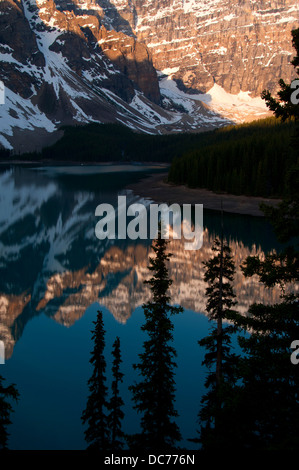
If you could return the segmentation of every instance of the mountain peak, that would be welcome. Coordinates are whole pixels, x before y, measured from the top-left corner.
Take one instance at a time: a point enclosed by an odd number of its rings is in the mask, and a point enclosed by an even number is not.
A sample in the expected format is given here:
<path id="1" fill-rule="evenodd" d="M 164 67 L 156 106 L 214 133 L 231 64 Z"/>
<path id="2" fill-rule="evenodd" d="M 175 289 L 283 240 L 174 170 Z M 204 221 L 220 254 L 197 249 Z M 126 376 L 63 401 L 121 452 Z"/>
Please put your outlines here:
<path id="1" fill-rule="evenodd" d="M 94 122 L 120 122 L 138 131 L 154 133 L 187 131 L 196 132 L 211 129 L 227 123 L 256 118 L 268 114 L 259 97 L 262 90 L 266 88 L 273 92 L 277 91 L 279 77 L 288 80 L 293 78 L 291 29 L 298 27 L 298 8 L 295 0 L 275 1 L 241 1 L 209 0 L 202 2 L 191 0 L 146 0 L 9 0 L 0 3 L 0 78 L 5 85 L 6 101 L 0 108 L 0 145 L 19 151 L 32 150 L 47 143 L 61 125 Z"/>

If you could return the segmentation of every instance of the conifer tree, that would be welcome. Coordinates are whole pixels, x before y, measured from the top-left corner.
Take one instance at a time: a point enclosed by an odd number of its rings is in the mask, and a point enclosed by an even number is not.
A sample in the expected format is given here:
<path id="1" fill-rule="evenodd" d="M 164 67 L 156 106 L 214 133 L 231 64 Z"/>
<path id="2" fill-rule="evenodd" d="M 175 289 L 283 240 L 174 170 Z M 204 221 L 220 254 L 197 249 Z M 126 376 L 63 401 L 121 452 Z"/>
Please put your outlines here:
<path id="1" fill-rule="evenodd" d="M 203 364 L 210 369 L 205 384 L 208 391 L 201 400 L 202 406 L 198 416 L 201 422 L 200 441 L 204 449 L 227 447 L 228 442 L 227 423 L 227 417 L 229 413 L 229 404 L 233 391 L 233 386 L 236 380 L 236 372 L 237 358 L 235 354 L 231 352 L 231 334 L 237 330 L 233 324 L 224 324 L 225 320 L 233 320 L 237 314 L 232 308 L 236 303 L 231 283 L 236 272 L 229 245 L 225 243 L 221 234 L 221 239 L 216 239 L 212 249 L 215 253 L 214 257 L 204 264 L 206 268 L 204 279 L 208 284 L 206 294 L 208 298 L 206 308 L 209 318 L 213 325 L 210 334 L 206 337 L 199 341 L 199 345 L 207 348 Z"/>
<path id="2" fill-rule="evenodd" d="M 277 207 L 261 204 L 261 208 L 273 226 L 278 239 L 282 243 L 287 243 L 287 246 L 279 252 L 273 252 L 266 254 L 265 259 L 261 260 L 258 256 L 249 256 L 243 266 L 243 271 L 246 276 L 258 275 L 260 280 L 268 287 L 272 287 L 276 284 L 280 285 L 283 292 L 287 283 L 299 282 L 299 253 L 298 248 L 299 226 L 299 163 L 298 159 L 299 137 L 299 127 L 297 123 L 297 133 L 290 142 L 285 142 L 286 148 L 291 143 L 297 157 L 297 161 L 289 167 L 286 182 L 287 191 L 282 201 Z M 281 90 L 278 94 L 280 99 L 274 99 L 268 91 L 263 91 L 263 96 L 269 109 L 273 111 L 276 117 L 285 120 L 293 118 L 297 121 L 299 120 L 299 104 L 295 104 L 291 102 L 291 84 L 287 85 L 281 80 Z M 297 53 L 292 62 L 295 67 L 299 67 L 299 29 L 292 30 L 293 44 Z M 297 73 L 299 76 L 299 68 L 297 68 Z"/>
<path id="3" fill-rule="evenodd" d="M 175 314 L 182 312 L 182 308 L 170 305 L 170 298 L 167 291 L 172 282 L 168 276 L 167 263 L 171 255 L 166 253 L 167 241 L 161 237 L 161 231 L 159 227 L 159 234 L 152 246 L 156 256 L 150 258 L 149 269 L 154 275 L 145 283 L 149 284 L 152 294 L 152 299 L 144 305 L 145 324 L 142 326 L 142 330 L 147 333 L 148 337 L 143 346 L 143 352 L 139 355 L 140 363 L 132 367 L 140 373 L 141 381 L 130 387 L 132 392 L 136 410 L 142 415 L 141 422 L 141 433 L 132 437 L 132 444 L 136 447 L 152 451 L 173 449 L 176 443 L 182 438 L 178 426 L 174 420 L 179 415 L 174 407 L 175 397 L 175 380 L 174 376 L 176 349 L 170 344 L 173 340 L 173 324 L 170 317 Z"/>
<path id="4" fill-rule="evenodd" d="M 94 347 L 91 355 L 90 362 L 93 366 L 93 372 L 88 382 L 90 394 L 89 394 L 86 407 L 82 414 L 82 418 L 83 424 L 87 424 L 88 426 L 85 432 L 85 439 L 89 445 L 87 449 L 100 451 L 109 449 L 110 443 L 110 435 L 107 417 L 107 392 L 105 370 L 106 372 L 106 362 L 104 354 L 105 342 L 104 338 L 105 334 L 102 315 L 102 311 L 98 310 L 97 319 L 92 323 L 96 326 L 92 332 L 92 339 L 94 342 Z"/>
<path id="5" fill-rule="evenodd" d="M 242 267 L 245 276 L 257 275 L 268 288 L 278 284 L 281 288 L 281 302 L 274 305 L 253 304 L 250 308 L 248 317 L 238 319 L 239 326 L 250 332 L 250 337 L 239 339 L 246 356 L 241 360 L 243 383 L 240 396 L 240 408 L 246 409 L 247 413 L 242 415 L 242 424 L 246 423 L 245 439 L 247 446 L 269 449 L 297 450 L 299 442 L 299 375 L 295 365 L 290 360 L 292 352 L 291 341 L 299 339 L 299 296 L 295 286 L 299 279 L 299 252 L 298 248 L 299 234 L 299 183 L 298 179 L 299 169 L 298 164 L 289 168 L 288 181 L 288 193 L 281 203 L 275 208 L 263 205 L 262 208 L 273 226 L 279 241 L 287 243 L 286 247 L 280 251 L 267 254 L 263 260 L 258 257 L 248 257 Z M 269 108 L 274 111 L 276 116 L 284 120 L 292 117 L 298 120 L 299 114 L 299 104 L 295 105 L 290 100 L 290 87 L 281 80 L 280 101 L 275 100 L 268 92 L 263 94 Z M 292 32 L 293 41 L 297 54 L 293 61 L 294 66 L 299 66 L 299 29 Z M 293 288 L 293 292 L 287 293 L 287 287 Z M 298 153 L 298 141 L 294 149 Z"/>
<path id="6" fill-rule="evenodd" d="M 113 376 L 112 387 L 112 396 L 108 405 L 108 408 L 110 412 L 108 416 L 108 423 L 111 433 L 111 447 L 113 451 L 120 450 L 123 448 L 124 442 L 123 444 L 124 434 L 122 428 L 122 421 L 124 417 L 124 412 L 122 411 L 122 407 L 124 403 L 120 394 L 119 386 L 123 381 L 123 374 L 120 370 L 121 359 L 120 342 L 119 336 L 117 337 L 113 345 L 113 349 L 112 354 L 114 358 L 113 362 L 112 371 Z"/>
<path id="7" fill-rule="evenodd" d="M 8 386 L 4 386 L 4 379 L 0 374 L 0 449 L 7 449 L 8 440 L 9 434 L 7 430 L 7 426 L 11 424 L 10 416 L 13 410 L 12 406 L 10 402 L 11 400 L 18 401 L 19 397 L 19 393 L 16 388 L 14 384 Z"/>
<path id="8" fill-rule="evenodd" d="M 242 267 L 243 272 L 246 277 L 256 275 L 265 286 L 271 288 L 275 285 L 279 285 L 281 289 L 281 302 L 273 305 L 253 304 L 249 309 L 249 315 L 245 317 L 239 317 L 237 322 L 239 326 L 251 335 L 247 338 L 240 338 L 239 342 L 245 353 L 245 357 L 241 362 L 240 372 L 242 376 L 243 386 L 240 396 L 240 408 L 247 411 L 242 417 L 242 424 L 244 433 L 244 440 L 248 445 L 265 449 L 278 448 L 290 450 L 296 449 L 299 444 L 299 376 L 298 371 L 290 359 L 292 352 L 291 345 L 293 340 L 299 339 L 299 296 L 295 289 L 299 279 L 299 256 L 298 245 L 299 235 L 298 226 L 299 220 L 298 199 L 295 194 L 293 199 L 288 197 L 282 201 L 278 208 L 263 208 L 273 226 L 279 240 L 287 243 L 286 247 L 278 251 L 267 253 L 263 260 L 256 256 L 248 257 Z"/>
<path id="9" fill-rule="evenodd" d="M 298 296 L 285 296 L 283 302 L 272 305 L 255 304 L 250 307 L 248 316 L 239 317 L 238 325 L 248 332 L 247 336 L 239 337 L 239 341 L 244 353 L 240 359 L 239 370 L 242 380 L 242 385 L 238 391 L 239 438 L 243 447 L 248 448 L 267 450 L 297 450 L 299 443 L 299 380 L 298 367 L 291 362 L 292 351 L 291 346 L 293 340 L 299 338 L 299 319 Z"/>
<path id="10" fill-rule="evenodd" d="M 278 93 L 278 99 L 275 99 L 268 90 L 264 90 L 261 97 L 265 100 L 268 107 L 271 111 L 273 111 L 276 117 L 280 118 L 284 121 L 290 118 L 294 118 L 295 120 L 299 120 L 299 105 L 293 102 L 291 98 L 294 88 L 292 88 L 291 83 L 287 83 L 282 79 L 279 80 L 280 89 Z M 296 71 L 299 77 L 299 28 L 292 31 L 292 44 L 296 51 L 296 54 L 291 62 L 295 68 L 297 67 Z"/>
<path id="11" fill-rule="evenodd" d="M 277 207 L 273 207 L 263 204 L 261 207 L 265 214 L 271 221 L 278 237 L 281 242 L 286 242 L 299 235 L 299 164 L 298 156 L 299 142 L 299 103 L 293 103 L 291 97 L 294 91 L 291 87 L 291 84 L 287 84 L 282 80 L 280 80 L 281 89 L 278 93 L 279 98 L 275 99 L 266 89 L 262 95 L 269 109 L 273 111 L 276 117 L 283 120 L 292 119 L 296 120 L 296 126 L 295 133 L 290 142 L 285 142 L 285 146 L 291 148 L 297 157 L 292 165 L 288 169 L 285 185 L 287 190 L 282 202 Z M 293 279 L 299 280 L 298 244 L 296 249 L 290 246 L 279 255 L 268 256 L 265 263 L 260 264 L 257 259 L 251 259 L 250 264 L 247 268 L 247 273 L 256 271 L 261 276 L 261 280 L 270 286 L 280 282 L 280 285 Z M 299 28 L 292 31 L 292 40 L 296 53 L 292 61 L 299 78 Z"/>

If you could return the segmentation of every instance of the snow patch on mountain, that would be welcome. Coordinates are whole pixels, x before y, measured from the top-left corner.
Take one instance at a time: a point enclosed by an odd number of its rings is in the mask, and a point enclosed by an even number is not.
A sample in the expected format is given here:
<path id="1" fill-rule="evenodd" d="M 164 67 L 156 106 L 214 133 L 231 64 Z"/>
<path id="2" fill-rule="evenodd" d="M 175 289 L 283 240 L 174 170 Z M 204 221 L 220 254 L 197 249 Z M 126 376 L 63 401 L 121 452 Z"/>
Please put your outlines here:
<path id="1" fill-rule="evenodd" d="M 252 98 L 249 92 L 240 92 L 235 95 L 228 93 L 220 86 L 216 84 L 206 93 L 193 94 L 189 94 L 179 89 L 176 82 L 169 76 L 161 79 L 160 84 L 161 93 L 163 97 L 178 105 L 183 107 L 191 116 L 198 112 L 197 104 L 201 103 L 205 105 L 207 110 L 214 114 L 214 116 L 211 114 L 204 119 L 220 123 L 229 120 L 233 122 L 245 122 L 250 119 L 264 117 L 270 114 L 264 100 L 258 97 Z"/>
<path id="2" fill-rule="evenodd" d="M 155 0 L 137 1 L 115 0 L 96 2 L 92 0 L 57 1 L 47 0 L 18 0 L 19 16 L 11 15 L 12 21 L 20 21 L 21 36 L 7 35 L 1 46 L 1 62 L 6 90 L 5 104 L 0 104 L 0 145 L 13 150 L 30 151 L 52 143 L 52 136 L 48 137 L 46 133 L 59 137 L 57 130 L 62 124 L 85 124 L 91 122 L 120 122 L 134 130 L 148 133 L 195 132 L 207 130 L 234 122 L 242 122 L 270 115 L 260 93 L 266 88 L 273 92 L 274 77 L 288 77 L 291 55 L 290 39 L 283 39 L 286 32 L 298 17 L 298 7 L 294 0 L 289 0 L 273 9 L 273 3 L 249 2 L 246 8 L 240 10 L 236 1 L 216 0 L 171 0 L 160 4 Z M 20 46 L 27 44 L 25 37 L 30 37 L 25 55 Z M 13 7 L 4 8 L 9 22 L 9 12 Z M 158 71 L 160 94 L 155 69 Z"/>
<path id="3" fill-rule="evenodd" d="M 25 99 L 21 97 L 7 88 L 5 90 L 5 103 L 0 106 L 0 143 L 6 148 L 13 149 L 12 145 L 9 141 L 8 136 L 13 136 L 13 132 L 14 128 L 18 128 L 22 131 L 29 130 L 33 130 L 36 128 L 46 129 L 49 133 L 53 132 L 56 128 L 55 124 L 48 119 L 45 114 L 41 112 L 37 106 L 33 105 L 30 99 Z"/>
<path id="4" fill-rule="evenodd" d="M 149 123 L 148 125 L 154 130 L 158 124 L 170 124 L 179 121 L 180 117 L 178 114 L 168 112 L 165 116 L 153 109 L 153 107 L 148 105 L 150 104 L 144 100 L 144 96 L 140 93 L 136 92 L 135 96 L 132 101 L 130 105 L 145 117 L 148 119 Z"/>

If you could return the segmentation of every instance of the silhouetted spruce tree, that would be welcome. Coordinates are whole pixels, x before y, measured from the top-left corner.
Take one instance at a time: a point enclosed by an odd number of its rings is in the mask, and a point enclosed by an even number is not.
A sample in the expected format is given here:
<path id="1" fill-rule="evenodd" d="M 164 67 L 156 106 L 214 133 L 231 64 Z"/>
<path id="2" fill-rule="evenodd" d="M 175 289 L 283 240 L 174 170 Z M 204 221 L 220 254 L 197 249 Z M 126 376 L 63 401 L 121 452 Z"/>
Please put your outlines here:
<path id="1" fill-rule="evenodd" d="M 208 390 L 201 400 L 201 408 L 199 414 L 199 418 L 201 425 L 199 441 L 203 449 L 227 448 L 230 443 L 228 428 L 231 420 L 233 388 L 237 378 L 236 373 L 237 357 L 231 350 L 231 334 L 237 330 L 233 324 L 224 324 L 225 320 L 234 320 L 237 314 L 232 308 L 236 303 L 231 283 L 234 277 L 235 269 L 230 248 L 221 235 L 221 240 L 215 239 L 212 250 L 216 253 L 208 262 L 204 263 L 206 269 L 204 280 L 209 284 L 206 290 L 207 300 L 206 310 L 209 314 L 209 318 L 213 325 L 210 334 L 206 337 L 199 341 L 199 345 L 207 349 L 203 363 L 210 371 L 205 382 L 205 386 Z"/>
<path id="2" fill-rule="evenodd" d="M 106 370 L 106 363 L 104 355 L 105 342 L 104 339 L 105 333 L 103 323 L 102 312 L 98 310 L 97 319 L 94 323 L 95 327 L 92 333 L 92 339 L 94 342 L 94 347 L 91 356 L 90 362 L 93 366 L 93 372 L 88 382 L 90 394 L 88 398 L 86 408 L 82 415 L 83 424 L 87 424 L 88 426 L 85 432 L 85 438 L 88 444 L 88 449 L 101 451 L 109 449 L 110 443 L 110 434 L 107 417 L 107 388 L 105 384 L 106 380 L 105 372 Z"/>
<path id="3" fill-rule="evenodd" d="M 152 299 L 147 303 L 143 305 L 145 318 L 145 323 L 141 329 L 149 335 L 143 346 L 143 353 L 139 354 L 140 363 L 133 366 L 142 378 L 140 382 L 129 388 L 133 393 L 134 407 L 142 415 L 141 422 L 141 432 L 131 438 L 131 446 L 152 451 L 173 449 L 181 437 L 179 428 L 174 419 L 179 415 L 174 407 L 175 397 L 175 379 L 174 375 L 176 351 L 174 347 L 170 344 L 173 340 L 173 324 L 169 316 L 182 312 L 183 308 L 170 305 L 170 298 L 167 292 L 172 282 L 168 276 L 167 263 L 171 255 L 166 253 L 167 241 L 161 237 L 161 230 L 152 247 L 156 256 L 150 259 L 149 269 L 154 275 L 145 283 L 149 284 L 152 294 Z"/>
<path id="4" fill-rule="evenodd" d="M 275 220 L 276 232 L 280 240 L 287 240 L 286 233 L 292 234 L 288 248 L 283 250 L 279 253 L 272 253 L 265 256 L 262 260 L 256 257 L 248 257 L 242 268 L 246 278 L 256 274 L 264 284 L 269 288 L 277 284 L 281 287 L 281 302 L 273 305 L 255 304 L 250 306 L 248 316 L 238 318 L 237 323 L 243 330 L 250 332 L 248 337 L 239 338 L 239 342 L 245 354 L 240 363 L 240 373 L 242 380 L 239 396 L 240 435 L 248 448 L 296 450 L 299 445 L 299 377 L 298 368 L 290 360 L 292 352 L 291 345 L 292 341 L 299 338 L 299 297 L 295 287 L 298 281 L 298 232 L 296 237 L 293 229 L 298 219 L 299 213 L 290 220 L 285 219 L 280 232 L 278 220 Z M 286 293 L 286 287 L 295 288 L 294 293 Z M 281 208 L 276 209 L 279 213 Z"/>
<path id="5" fill-rule="evenodd" d="M 113 362 L 112 371 L 113 376 L 112 387 L 112 396 L 108 405 L 108 408 L 110 412 L 108 416 L 108 423 L 111 433 L 111 447 L 113 451 L 122 450 L 124 443 L 124 434 L 122 430 L 122 421 L 124 417 L 124 414 L 122 410 L 124 403 L 120 394 L 119 386 L 123 381 L 123 374 L 120 370 L 121 359 L 120 342 L 119 336 L 117 337 L 113 345 L 113 349 L 112 354 L 114 358 Z"/>
<path id="6" fill-rule="evenodd" d="M 248 277 L 255 275 L 269 288 L 279 284 L 281 288 L 281 302 L 273 305 L 255 304 L 249 307 L 249 316 L 238 318 L 238 325 L 251 334 L 248 338 L 241 338 L 239 342 L 245 353 L 245 357 L 241 362 L 240 374 L 242 375 L 243 385 L 240 396 L 240 408 L 247 411 L 242 415 L 242 422 L 244 441 L 253 448 L 273 449 L 296 449 L 299 445 L 299 379 L 298 366 L 292 365 L 290 358 L 292 353 L 291 342 L 299 338 L 299 296 L 295 289 L 299 279 L 299 252 L 298 248 L 299 234 L 298 189 L 292 187 L 293 199 L 288 197 L 276 208 L 265 209 L 266 214 L 273 225 L 279 240 L 287 243 L 286 247 L 277 252 L 267 253 L 263 260 L 256 256 L 247 258 L 242 267 L 244 275 Z M 291 290 L 287 294 L 287 287 Z M 290 293 L 293 287 L 294 293 Z"/>
<path id="7" fill-rule="evenodd" d="M 285 184 L 287 190 L 283 200 L 277 208 L 262 204 L 261 207 L 265 214 L 270 220 L 281 242 L 286 242 L 299 235 L 299 230 L 299 152 L 299 104 L 292 104 L 291 95 L 295 90 L 291 88 L 291 84 L 287 84 L 282 80 L 279 81 L 281 89 L 278 93 L 279 98 L 275 99 L 268 90 L 265 90 L 262 95 L 269 109 L 273 111 L 276 117 L 283 120 L 294 119 L 296 122 L 296 128 L 295 133 L 290 142 L 285 142 L 285 146 L 297 156 L 294 163 L 289 167 Z M 278 279 L 281 285 L 286 281 L 299 280 L 298 249 L 291 245 L 279 254 L 268 255 L 264 263 L 260 263 L 258 258 L 251 258 L 248 262 L 247 273 L 253 272 L 257 272 L 263 282 L 270 286 L 274 285 Z M 299 28 L 292 31 L 292 40 L 296 53 L 292 61 L 299 78 Z"/>
<path id="8" fill-rule="evenodd" d="M 299 445 L 299 378 L 298 367 L 291 362 L 291 344 L 293 340 L 299 338 L 299 295 L 295 296 L 286 296 L 281 303 L 273 305 L 254 304 L 250 307 L 248 316 L 239 318 L 239 326 L 248 331 L 248 337 L 240 337 L 239 342 L 245 354 L 240 359 L 239 371 L 242 378 L 242 385 L 239 389 L 238 396 L 239 435 L 240 443 L 244 448 L 249 448 L 267 450 L 297 450 Z"/>
<path id="9" fill-rule="evenodd" d="M 291 87 L 291 83 L 287 83 L 282 79 L 279 80 L 280 89 L 278 93 L 278 99 L 275 99 L 267 89 L 262 92 L 262 97 L 266 102 L 269 109 L 274 112 L 275 116 L 282 119 L 284 121 L 290 118 L 294 118 L 295 120 L 299 120 L 299 105 L 292 102 L 291 97 L 292 93 L 294 92 L 294 88 Z M 292 44 L 296 51 L 296 55 L 294 57 L 291 62 L 295 68 L 297 67 L 296 71 L 299 77 L 299 28 L 295 29 L 291 32 L 292 36 Z"/>
<path id="10" fill-rule="evenodd" d="M 257 275 L 261 281 L 269 288 L 276 284 L 280 285 L 282 293 L 281 302 L 274 305 L 253 304 L 250 308 L 248 317 L 239 318 L 238 324 L 250 333 L 250 337 L 240 339 L 240 344 L 246 354 L 242 360 L 240 370 L 243 382 L 240 395 L 240 410 L 244 411 L 241 418 L 242 433 L 247 447 L 270 449 L 297 450 L 299 445 L 299 379 L 298 366 L 291 363 L 291 342 L 299 338 L 299 293 L 286 293 L 286 286 L 295 287 L 299 279 L 299 252 L 298 248 L 299 236 L 299 167 L 298 162 L 288 170 L 288 193 L 278 207 L 261 206 L 265 214 L 272 224 L 279 241 L 288 243 L 286 247 L 280 251 L 267 254 L 263 260 L 258 257 L 248 257 L 242 268 L 245 276 Z M 295 105 L 290 101 L 291 88 L 281 80 L 280 101 L 275 100 L 268 92 L 263 95 L 269 108 L 278 116 L 284 120 L 292 117 L 299 121 L 299 104 Z M 293 42 L 298 55 L 293 59 L 293 66 L 299 66 L 299 29 L 292 31 Z M 297 125 L 297 135 L 291 144 L 298 154 L 299 142 Z"/>
<path id="11" fill-rule="evenodd" d="M 17 387 L 13 384 L 5 387 L 3 383 L 5 379 L 0 375 L 0 450 L 7 449 L 7 446 L 9 434 L 7 428 L 11 423 L 10 416 L 13 411 L 12 405 L 11 405 L 10 401 L 13 400 L 17 401 L 19 398 L 19 393 L 16 388 Z"/>

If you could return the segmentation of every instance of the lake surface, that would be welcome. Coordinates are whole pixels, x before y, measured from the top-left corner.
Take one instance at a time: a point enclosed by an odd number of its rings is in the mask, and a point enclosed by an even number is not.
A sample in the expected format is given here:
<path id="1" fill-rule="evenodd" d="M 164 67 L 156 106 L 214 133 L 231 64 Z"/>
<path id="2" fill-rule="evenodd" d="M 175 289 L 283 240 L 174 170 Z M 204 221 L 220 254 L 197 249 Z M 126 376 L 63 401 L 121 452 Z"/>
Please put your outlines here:
<path id="1" fill-rule="evenodd" d="M 20 400 L 12 417 L 13 423 L 9 428 L 10 435 L 9 447 L 13 449 L 85 449 L 84 432 L 80 417 L 85 406 L 88 393 L 87 382 L 91 374 L 90 353 L 93 346 L 90 333 L 99 308 L 103 311 L 106 334 L 107 386 L 110 384 L 111 349 L 116 336 L 120 336 L 124 378 L 122 392 L 125 403 L 124 430 L 133 434 L 138 428 L 139 418 L 133 410 L 128 386 L 137 378 L 131 364 L 137 362 L 145 336 L 140 330 L 144 320 L 142 306 L 151 296 L 144 281 L 149 275 L 148 260 L 151 253 L 151 240 L 99 240 L 95 235 L 96 218 L 95 209 L 99 203 L 108 203 L 116 207 L 118 195 L 126 195 L 128 203 L 139 202 L 140 197 L 125 188 L 148 172 L 159 171 L 158 167 L 143 167 L 139 165 L 75 166 L 20 166 L 0 167 L 0 338 L 5 344 L 6 361 L 0 368 L 0 373 L 10 383 L 15 383 L 20 393 Z M 186 439 L 195 437 L 197 426 L 196 420 L 206 372 L 201 365 L 204 353 L 196 343 L 209 332 L 210 324 L 205 314 L 205 290 L 203 262 L 210 258 L 213 239 L 220 234 L 220 213 L 204 210 L 204 232 L 202 249 L 195 251 L 186 251 L 182 240 L 172 240 L 168 250 L 173 254 L 169 266 L 169 274 L 173 281 L 170 291 L 173 303 L 182 305 L 185 312 L 174 318 L 174 345 L 178 353 L 176 374 L 177 390 L 176 408 L 180 416 L 178 420 L 183 437 L 182 445 L 192 448 Z M 230 243 L 237 269 L 234 286 L 238 301 L 238 309 L 245 315 L 250 304 L 256 301 L 273 303 L 279 300 L 279 290 L 266 290 L 255 278 L 244 279 L 239 265 L 250 254 L 261 254 L 278 246 L 271 228 L 263 218 L 228 214 L 224 214 L 224 236 Z"/>

